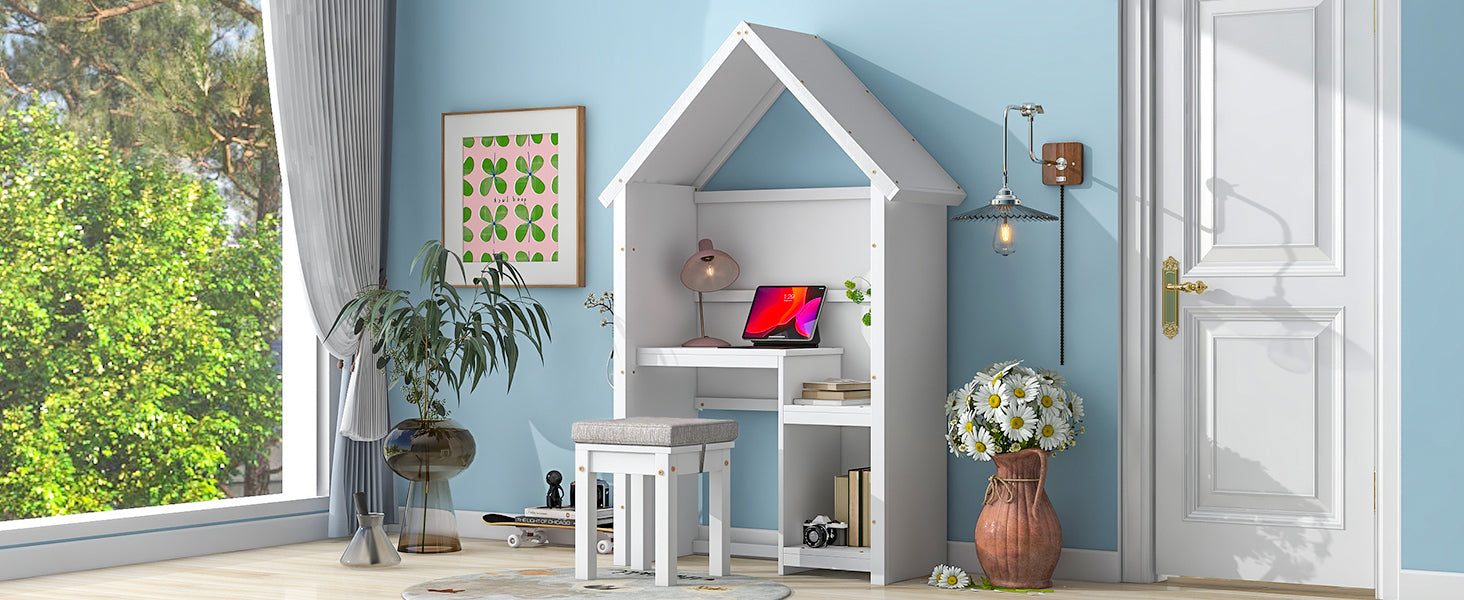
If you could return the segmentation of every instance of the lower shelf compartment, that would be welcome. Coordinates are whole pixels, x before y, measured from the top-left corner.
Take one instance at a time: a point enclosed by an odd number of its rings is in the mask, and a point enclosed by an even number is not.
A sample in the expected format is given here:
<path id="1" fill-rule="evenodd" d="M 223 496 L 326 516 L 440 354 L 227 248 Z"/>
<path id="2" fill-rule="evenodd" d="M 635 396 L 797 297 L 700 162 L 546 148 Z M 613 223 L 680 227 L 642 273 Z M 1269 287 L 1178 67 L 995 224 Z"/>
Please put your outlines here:
<path id="1" fill-rule="evenodd" d="M 789 567 L 842 570 L 847 571 L 870 572 L 872 563 L 872 547 L 862 547 L 837 546 L 814 549 L 802 546 L 791 546 L 782 548 L 783 564 Z"/>

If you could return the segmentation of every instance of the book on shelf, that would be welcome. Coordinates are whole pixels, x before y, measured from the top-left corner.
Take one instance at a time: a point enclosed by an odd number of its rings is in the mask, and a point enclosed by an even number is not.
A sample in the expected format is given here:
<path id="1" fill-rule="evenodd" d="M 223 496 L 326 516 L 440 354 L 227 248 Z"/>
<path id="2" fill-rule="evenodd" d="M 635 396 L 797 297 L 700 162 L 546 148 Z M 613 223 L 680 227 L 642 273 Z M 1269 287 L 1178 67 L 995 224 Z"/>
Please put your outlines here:
<path id="1" fill-rule="evenodd" d="M 872 546 L 872 481 L 870 468 L 859 469 L 860 475 L 860 504 L 864 509 L 861 514 L 861 546 L 868 547 Z"/>
<path id="2" fill-rule="evenodd" d="M 849 546 L 864 546 L 862 523 L 862 515 L 864 507 L 861 502 L 861 488 L 860 479 L 863 472 L 856 470 L 850 470 L 845 478 L 848 484 L 847 491 L 849 510 L 847 523 L 848 527 L 846 536 Z"/>
<path id="3" fill-rule="evenodd" d="M 850 522 L 850 508 L 849 483 L 850 475 L 845 475 L 834 476 L 834 494 L 835 502 L 833 515 L 835 520 L 847 524 Z M 846 532 L 846 543 L 847 541 L 847 530 Z"/>
<path id="4" fill-rule="evenodd" d="M 866 399 L 871 397 L 871 390 L 850 390 L 838 391 L 816 390 L 804 389 L 801 396 L 806 399 L 827 400 L 831 400 Z"/>
<path id="5" fill-rule="evenodd" d="M 832 391 L 855 390 L 866 390 L 870 389 L 870 381 L 866 380 L 859 380 L 844 378 L 829 378 L 824 380 L 804 382 L 803 389 L 808 390 L 823 390 Z"/>
<path id="6" fill-rule="evenodd" d="M 536 524 L 541 525 L 564 527 L 572 527 L 576 526 L 576 520 L 572 518 L 566 519 L 551 517 L 543 517 L 529 516 L 525 515 L 515 520 L 516 523 L 532 525 Z M 605 527 L 613 524 L 613 517 L 597 519 L 597 527 Z"/>
<path id="7" fill-rule="evenodd" d="M 793 400 L 794 405 L 811 406 L 866 406 L 870 404 L 870 398 L 834 399 L 823 399 L 800 397 Z"/>
<path id="8" fill-rule="evenodd" d="M 557 508 L 539 507 L 529 507 L 524 509 L 523 513 L 525 517 L 534 517 L 572 520 L 576 518 L 576 509 L 573 507 L 561 507 Z M 600 508 L 597 511 L 597 519 L 609 519 L 613 518 L 613 508 Z"/>

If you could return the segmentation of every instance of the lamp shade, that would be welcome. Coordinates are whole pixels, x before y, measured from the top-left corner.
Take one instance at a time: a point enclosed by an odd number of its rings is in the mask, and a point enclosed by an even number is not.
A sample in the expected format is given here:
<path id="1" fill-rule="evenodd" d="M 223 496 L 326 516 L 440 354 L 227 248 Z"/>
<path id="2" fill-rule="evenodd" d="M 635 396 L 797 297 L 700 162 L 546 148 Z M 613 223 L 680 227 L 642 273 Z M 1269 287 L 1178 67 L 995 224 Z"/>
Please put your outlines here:
<path id="1" fill-rule="evenodd" d="M 681 271 L 680 278 L 685 287 L 698 292 L 711 292 L 724 289 L 732 285 L 740 274 L 740 267 L 732 257 L 723 251 L 714 249 L 710 239 L 701 239 L 698 243 L 699 250 L 687 260 Z"/>

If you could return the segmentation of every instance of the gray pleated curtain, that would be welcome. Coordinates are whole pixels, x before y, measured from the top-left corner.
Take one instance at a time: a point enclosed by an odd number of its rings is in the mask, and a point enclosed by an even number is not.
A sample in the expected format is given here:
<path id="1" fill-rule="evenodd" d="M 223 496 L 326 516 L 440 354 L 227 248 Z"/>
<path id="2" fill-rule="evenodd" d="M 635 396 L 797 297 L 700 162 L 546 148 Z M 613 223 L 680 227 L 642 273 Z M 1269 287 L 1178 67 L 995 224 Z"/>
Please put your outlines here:
<path id="1" fill-rule="evenodd" d="M 329 536 L 349 536 L 356 526 L 350 495 L 357 491 L 367 492 L 371 510 L 385 512 L 389 523 L 396 522 L 393 480 L 381 454 L 381 440 L 389 429 L 385 376 L 374 366 L 369 345 L 343 327 L 326 337 L 341 307 L 365 286 L 379 284 L 382 260 L 383 210 L 387 178 L 388 87 L 391 56 L 391 0 L 353 0 L 342 2 L 311 0 L 269 0 L 264 3 L 264 20 L 277 139 L 286 199 L 291 208 L 306 289 L 317 332 L 327 350 L 348 366 L 341 371 L 338 434 L 334 441 L 331 471 Z"/>

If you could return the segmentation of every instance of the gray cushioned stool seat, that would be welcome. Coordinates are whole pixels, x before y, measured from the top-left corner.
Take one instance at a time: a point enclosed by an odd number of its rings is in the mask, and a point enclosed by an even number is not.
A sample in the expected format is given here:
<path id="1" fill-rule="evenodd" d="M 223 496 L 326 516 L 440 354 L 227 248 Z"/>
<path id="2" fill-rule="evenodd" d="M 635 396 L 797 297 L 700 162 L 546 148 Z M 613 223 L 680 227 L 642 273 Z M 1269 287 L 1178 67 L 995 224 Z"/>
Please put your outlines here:
<path id="1" fill-rule="evenodd" d="M 730 420 L 660 417 L 632 417 L 628 418 L 575 422 L 572 427 L 572 440 L 577 443 L 671 447 L 709 444 L 734 441 L 738 434 L 738 422 Z"/>

